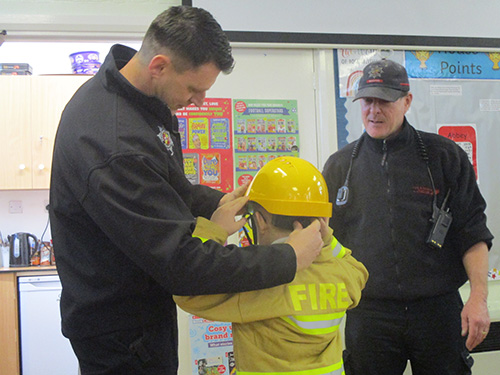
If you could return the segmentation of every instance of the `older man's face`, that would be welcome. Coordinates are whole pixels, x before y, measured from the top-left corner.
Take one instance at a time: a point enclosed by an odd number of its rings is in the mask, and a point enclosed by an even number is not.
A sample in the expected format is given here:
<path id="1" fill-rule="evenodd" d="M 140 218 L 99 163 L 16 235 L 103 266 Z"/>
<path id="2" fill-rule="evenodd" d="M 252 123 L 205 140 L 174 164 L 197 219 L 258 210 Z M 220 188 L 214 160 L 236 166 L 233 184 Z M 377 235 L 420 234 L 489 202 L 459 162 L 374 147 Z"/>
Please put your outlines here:
<path id="1" fill-rule="evenodd" d="M 363 123 L 367 133 L 373 138 L 380 139 L 385 139 L 396 133 L 400 130 L 404 120 L 404 116 L 410 107 L 412 100 L 412 93 L 407 93 L 409 94 L 393 102 L 391 102 L 376 98 L 369 97 L 360 99 L 361 110 Z"/>

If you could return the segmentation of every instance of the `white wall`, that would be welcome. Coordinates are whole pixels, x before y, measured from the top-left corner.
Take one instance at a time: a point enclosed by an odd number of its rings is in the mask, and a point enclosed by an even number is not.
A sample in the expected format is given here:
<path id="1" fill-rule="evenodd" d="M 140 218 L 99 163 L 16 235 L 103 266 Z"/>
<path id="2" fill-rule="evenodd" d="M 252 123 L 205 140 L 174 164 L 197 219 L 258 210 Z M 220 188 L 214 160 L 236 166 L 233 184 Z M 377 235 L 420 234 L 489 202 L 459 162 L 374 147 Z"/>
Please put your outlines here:
<path id="1" fill-rule="evenodd" d="M 48 218 L 48 213 L 45 208 L 49 201 L 49 194 L 48 190 L 18 191 L 13 190 L 11 191 L 0 191 L 0 230 L 4 239 L 11 234 L 19 232 L 28 232 L 33 234 L 40 239 L 47 224 Z M 9 213 L 9 201 L 22 201 L 22 213 Z M 48 228 L 43 238 L 46 241 L 51 239 L 50 228 Z"/>

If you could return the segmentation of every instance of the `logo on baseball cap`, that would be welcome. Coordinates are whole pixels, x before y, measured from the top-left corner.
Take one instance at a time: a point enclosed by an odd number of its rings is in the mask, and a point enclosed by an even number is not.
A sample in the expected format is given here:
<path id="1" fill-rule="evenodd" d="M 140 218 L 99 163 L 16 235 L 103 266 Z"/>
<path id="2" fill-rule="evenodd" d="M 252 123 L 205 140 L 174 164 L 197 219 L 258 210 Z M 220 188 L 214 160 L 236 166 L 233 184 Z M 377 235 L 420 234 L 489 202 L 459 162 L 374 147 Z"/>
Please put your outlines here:
<path id="1" fill-rule="evenodd" d="M 361 98 L 371 97 L 393 102 L 406 95 L 409 91 L 410 87 L 406 70 L 403 66 L 391 60 L 383 59 L 368 64 L 363 70 L 363 75 L 360 79 L 357 92 L 353 102 Z"/>

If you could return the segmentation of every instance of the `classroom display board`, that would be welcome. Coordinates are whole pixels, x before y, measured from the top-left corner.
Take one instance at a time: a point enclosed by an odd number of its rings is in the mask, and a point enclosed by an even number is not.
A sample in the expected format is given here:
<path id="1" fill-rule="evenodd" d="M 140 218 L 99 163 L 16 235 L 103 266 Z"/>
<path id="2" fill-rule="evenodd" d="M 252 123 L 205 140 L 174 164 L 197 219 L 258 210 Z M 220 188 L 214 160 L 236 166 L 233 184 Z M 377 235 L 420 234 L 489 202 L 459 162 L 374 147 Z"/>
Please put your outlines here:
<path id="1" fill-rule="evenodd" d="M 351 102 L 363 68 L 369 62 L 385 57 L 403 64 L 408 72 L 413 100 L 407 119 L 415 128 L 425 131 L 438 133 L 454 141 L 466 151 L 475 170 L 480 189 L 487 203 L 488 226 L 496 238 L 500 238 L 500 202 L 497 197 L 500 184 L 500 176 L 498 164 L 500 157 L 498 142 L 500 138 L 500 80 L 499 53 L 478 52 L 394 51 L 364 50 L 337 50 L 334 54 L 337 66 L 336 73 L 337 83 L 336 87 L 338 140 L 339 148 L 359 138 L 363 131 L 359 102 Z M 495 279 L 500 278 L 500 248 L 495 242 L 490 252 L 490 278 Z"/>
<path id="2" fill-rule="evenodd" d="M 175 113 L 178 118 L 184 161 L 184 169 L 186 176 L 191 183 L 205 185 L 226 193 L 252 180 L 256 173 L 269 161 L 281 156 L 299 156 L 299 140 L 297 100 L 234 99 L 207 98 L 201 108 L 193 105 L 182 108 Z M 233 132 L 232 122 L 238 124 Z M 230 110 L 234 102 L 234 112 Z"/>

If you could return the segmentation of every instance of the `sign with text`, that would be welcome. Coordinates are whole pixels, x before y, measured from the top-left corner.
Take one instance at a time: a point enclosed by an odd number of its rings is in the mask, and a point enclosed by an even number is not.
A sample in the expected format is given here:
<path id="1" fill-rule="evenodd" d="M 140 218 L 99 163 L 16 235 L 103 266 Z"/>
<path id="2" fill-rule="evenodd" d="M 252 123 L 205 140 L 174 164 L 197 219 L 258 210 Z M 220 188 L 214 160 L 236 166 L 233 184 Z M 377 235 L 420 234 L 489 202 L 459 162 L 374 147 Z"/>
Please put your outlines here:
<path id="1" fill-rule="evenodd" d="M 179 121 L 179 129 L 184 157 L 184 168 L 187 178 L 194 184 L 201 184 L 206 185 L 226 193 L 234 190 L 234 177 L 232 131 L 231 99 L 206 98 L 202 106 L 198 107 L 192 105 L 179 109 L 176 114 Z"/>
<path id="2" fill-rule="evenodd" d="M 299 136 L 297 100 L 256 100 L 234 99 L 235 146 L 236 176 L 238 187 L 251 180 L 265 163 L 279 156 L 299 156 Z"/>

